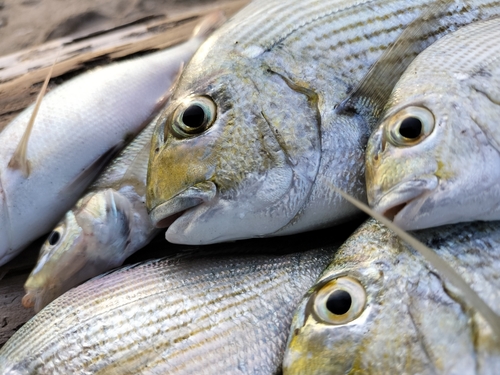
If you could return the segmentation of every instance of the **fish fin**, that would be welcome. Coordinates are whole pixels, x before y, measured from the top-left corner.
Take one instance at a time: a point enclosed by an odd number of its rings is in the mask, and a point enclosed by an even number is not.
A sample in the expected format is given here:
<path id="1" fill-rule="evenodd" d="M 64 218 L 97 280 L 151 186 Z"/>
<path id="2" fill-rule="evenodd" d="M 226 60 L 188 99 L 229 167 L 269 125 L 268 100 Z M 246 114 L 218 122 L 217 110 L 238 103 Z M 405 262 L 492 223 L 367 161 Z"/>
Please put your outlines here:
<path id="1" fill-rule="evenodd" d="M 128 167 L 123 177 L 123 181 L 130 181 L 130 183 L 134 184 L 137 193 L 142 196 L 145 196 L 146 192 L 146 187 L 142 182 L 145 177 L 144 173 L 147 168 L 149 157 L 151 145 L 151 140 L 149 140 L 141 149 L 135 157 L 132 162 Z M 133 182 L 138 181 L 138 184 Z"/>
<path id="2" fill-rule="evenodd" d="M 443 24 L 443 19 L 450 7 L 455 2 L 451 0 L 441 0 L 433 3 L 421 14 L 406 27 L 400 35 L 375 63 L 366 75 L 345 100 L 340 103 L 335 109 L 337 113 L 341 112 L 367 114 L 376 118 L 380 116 L 390 96 L 395 85 L 401 76 L 416 56 L 444 34 L 442 28 L 451 29 L 451 25 Z"/>
<path id="3" fill-rule="evenodd" d="M 17 148 L 16 149 L 10 161 L 9 162 L 8 167 L 12 169 L 17 169 L 21 171 L 26 179 L 30 174 L 30 163 L 27 157 L 27 151 L 28 143 L 35 120 L 43 98 L 45 94 L 48 84 L 53 72 L 54 67 L 57 61 L 57 56 L 49 71 L 42 86 L 41 90 L 38 95 L 35 104 L 34 108 L 26 129 Z"/>
<path id="4" fill-rule="evenodd" d="M 219 27 L 226 21 L 226 17 L 224 15 L 222 11 L 216 11 L 210 13 L 202 19 L 202 20 L 194 29 L 192 37 L 195 38 L 199 38 L 204 39 L 208 37 L 211 33 Z"/>
<path id="5" fill-rule="evenodd" d="M 435 253 L 435 251 L 425 245 L 407 232 L 400 228 L 387 218 L 373 210 L 364 203 L 331 184 L 331 188 L 349 202 L 359 209 L 383 224 L 414 249 L 420 253 L 424 258 L 450 282 L 462 292 L 462 296 L 468 306 L 480 313 L 490 326 L 495 336 L 500 340 L 500 318 L 469 285 L 450 265 Z"/>
<path id="6" fill-rule="evenodd" d="M 121 142 L 116 145 L 112 147 L 100 156 L 79 174 L 66 187 L 62 189 L 61 193 L 71 192 L 76 189 L 81 190 L 90 185 L 97 176 L 109 162 L 124 146 L 124 142 Z"/>

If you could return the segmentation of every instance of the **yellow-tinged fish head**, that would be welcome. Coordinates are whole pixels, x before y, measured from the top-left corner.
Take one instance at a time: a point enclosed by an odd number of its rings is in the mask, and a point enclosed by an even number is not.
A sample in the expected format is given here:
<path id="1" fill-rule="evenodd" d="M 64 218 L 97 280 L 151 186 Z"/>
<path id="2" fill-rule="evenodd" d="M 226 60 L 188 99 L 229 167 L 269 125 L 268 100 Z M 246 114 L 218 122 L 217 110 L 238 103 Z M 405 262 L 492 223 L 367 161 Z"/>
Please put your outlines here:
<path id="1" fill-rule="evenodd" d="M 127 202 L 109 189 L 87 195 L 78 202 L 75 209 L 67 212 L 64 218 L 50 234 L 41 249 L 37 264 L 29 276 L 24 286 L 26 293 L 22 302 L 25 307 L 34 307 L 35 311 L 39 311 L 53 300 L 68 290 L 86 280 L 122 263 L 127 256 L 126 245 L 129 234 L 129 218 L 126 210 Z"/>
<path id="2" fill-rule="evenodd" d="M 163 227 L 170 225 L 165 237 L 171 242 L 190 244 L 211 243 L 244 238 L 271 235 L 291 221 L 305 202 L 315 180 L 320 158 L 319 116 L 317 110 L 317 97 L 311 91 L 272 69 L 259 59 L 249 57 L 248 53 L 234 54 L 215 65 L 210 65 L 219 50 L 209 42 L 202 47 L 184 71 L 168 106 L 159 121 L 153 135 L 147 182 L 147 204 L 151 219 L 156 226 Z"/>
<path id="3" fill-rule="evenodd" d="M 316 375 L 325 374 L 421 374 L 474 373 L 481 361 L 489 355 L 497 360 L 496 354 L 484 354 L 490 351 L 496 352 L 494 344 L 486 340 L 476 344 L 475 328 L 459 299 L 455 300 L 440 276 L 432 270 L 421 256 L 413 252 L 388 230 L 374 220 L 369 220 L 338 250 L 331 264 L 299 304 L 292 322 L 283 364 L 283 375 L 300 374 Z M 449 247 L 456 246 L 460 241 L 457 234 L 460 230 L 446 229 L 440 237 L 438 229 L 426 236 L 425 241 L 442 241 Z M 487 369 L 489 361 L 484 360 L 483 364 Z M 485 351 L 478 355 L 479 346 Z M 487 327 L 483 333 L 491 334 Z"/>

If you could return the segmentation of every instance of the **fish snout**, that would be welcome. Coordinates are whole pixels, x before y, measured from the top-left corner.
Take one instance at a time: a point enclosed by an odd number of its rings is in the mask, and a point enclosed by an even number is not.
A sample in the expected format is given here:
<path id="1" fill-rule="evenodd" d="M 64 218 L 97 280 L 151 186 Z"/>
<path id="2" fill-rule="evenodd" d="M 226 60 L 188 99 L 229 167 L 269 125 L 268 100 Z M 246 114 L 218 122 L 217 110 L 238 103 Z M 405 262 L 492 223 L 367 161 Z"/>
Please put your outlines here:
<path id="1" fill-rule="evenodd" d="M 171 198 L 162 203 L 159 204 L 150 211 L 150 218 L 154 226 L 160 228 L 164 228 L 169 226 L 188 209 L 195 207 L 205 202 L 212 200 L 215 196 L 217 191 L 216 186 L 213 182 L 205 181 L 188 188 Z"/>
<path id="2" fill-rule="evenodd" d="M 402 217 L 404 222 L 411 221 L 412 217 L 415 216 L 431 191 L 435 190 L 439 184 L 439 180 L 435 175 L 425 176 L 418 179 L 403 182 L 398 184 L 381 196 L 375 196 L 376 200 L 372 205 L 373 209 L 377 212 L 385 216 L 389 219 L 402 224 Z M 402 229 L 406 229 L 404 224 Z"/>

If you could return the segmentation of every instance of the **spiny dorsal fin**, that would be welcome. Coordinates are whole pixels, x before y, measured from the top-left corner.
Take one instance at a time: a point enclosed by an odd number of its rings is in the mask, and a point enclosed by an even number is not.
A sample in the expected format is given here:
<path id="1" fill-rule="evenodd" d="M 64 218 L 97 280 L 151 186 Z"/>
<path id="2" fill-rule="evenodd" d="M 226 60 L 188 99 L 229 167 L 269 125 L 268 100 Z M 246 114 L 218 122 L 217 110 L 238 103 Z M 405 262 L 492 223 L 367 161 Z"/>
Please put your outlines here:
<path id="1" fill-rule="evenodd" d="M 432 4 L 419 16 L 407 26 L 401 34 L 372 67 L 364 78 L 342 103 L 336 108 L 336 112 L 352 112 L 379 117 L 396 83 L 416 56 L 435 41 L 441 37 L 444 29 L 451 29 L 472 22 L 467 16 L 458 24 L 454 23 L 450 25 L 443 20 L 450 8 L 455 2 L 451 0 L 438 0 Z"/>
<path id="2" fill-rule="evenodd" d="M 25 131 L 8 165 L 9 168 L 14 169 L 19 169 L 23 174 L 26 179 L 30 175 L 30 164 L 27 158 L 27 151 L 28 143 L 33 126 L 42 100 L 44 96 L 55 65 L 57 60 L 57 56 L 49 71 L 42 86 L 41 90 L 38 96 L 31 116 Z"/>
<path id="3" fill-rule="evenodd" d="M 370 209 L 367 205 L 334 186 L 332 183 L 331 188 L 349 202 L 365 213 L 371 216 L 383 224 L 391 230 L 404 241 L 417 251 L 444 277 L 462 292 L 462 296 L 466 303 L 480 313 L 490 326 L 494 334 L 500 341 L 500 318 L 483 300 L 453 268 L 436 254 L 434 251 L 419 241 L 411 235 L 397 226 L 384 216 Z"/>

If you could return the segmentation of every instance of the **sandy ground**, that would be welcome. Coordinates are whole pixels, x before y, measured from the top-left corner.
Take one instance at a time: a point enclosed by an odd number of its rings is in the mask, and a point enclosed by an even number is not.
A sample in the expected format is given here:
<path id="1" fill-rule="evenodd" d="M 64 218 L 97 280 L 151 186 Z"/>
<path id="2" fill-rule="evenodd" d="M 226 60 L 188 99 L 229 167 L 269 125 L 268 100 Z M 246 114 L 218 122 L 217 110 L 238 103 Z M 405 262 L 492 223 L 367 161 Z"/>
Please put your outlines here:
<path id="1" fill-rule="evenodd" d="M 16 51 L 41 44 L 52 39 L 70 35 L 77 36 L 126 24 L 145 17 L 164 14 L 168 17 L 188 10 L 195 7 L 202 7 L 209 4 L 228 2 L 228 0 L 104 0 L 0 0 L 0 56 L 12 53 Z"/>

